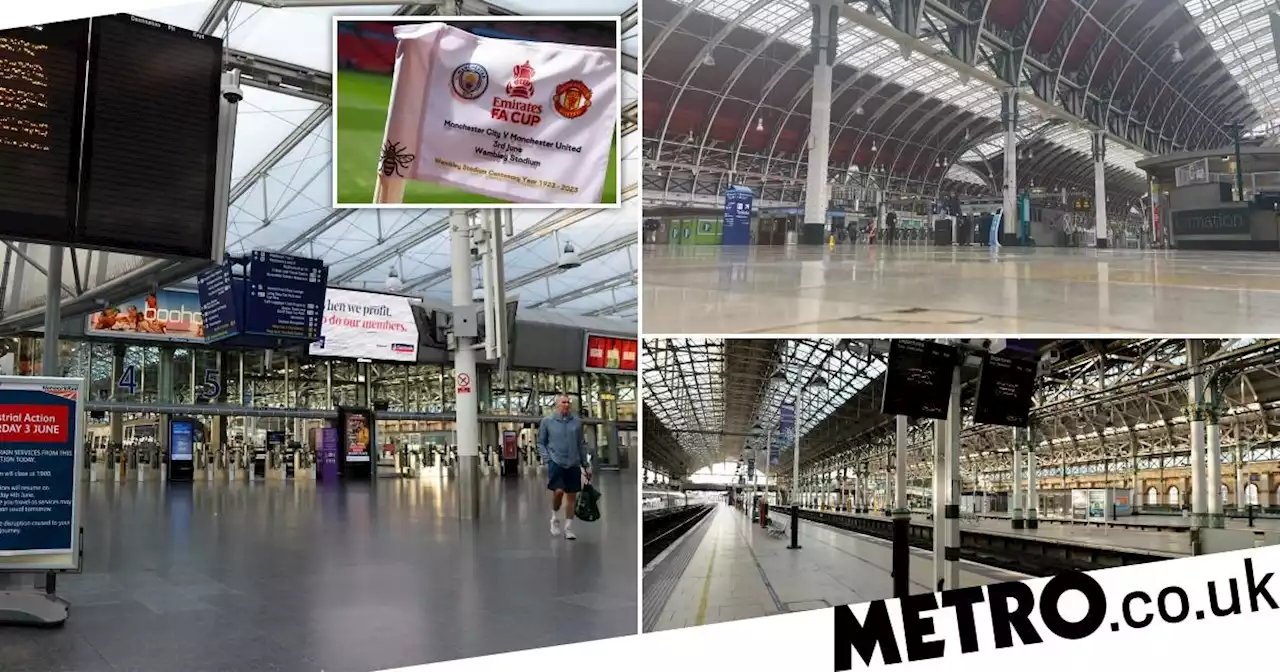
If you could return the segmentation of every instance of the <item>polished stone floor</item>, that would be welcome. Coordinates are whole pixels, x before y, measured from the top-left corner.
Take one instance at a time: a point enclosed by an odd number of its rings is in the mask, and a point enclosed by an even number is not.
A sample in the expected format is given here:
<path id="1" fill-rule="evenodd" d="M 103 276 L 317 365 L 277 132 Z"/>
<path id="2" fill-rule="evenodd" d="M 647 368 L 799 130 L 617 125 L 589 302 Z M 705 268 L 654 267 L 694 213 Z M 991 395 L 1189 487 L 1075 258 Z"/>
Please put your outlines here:
<path id="1" fill-rule="evenodd" d="M 453 488 L 439 480 L 382 482 L 341 488 L 279 482 L 164 487 L 159 483 L 90 483 L 84 500 L 85 574 L 62 576 L 58 591 L 71 602 L 71 617 L 62 629 L 44 630 L 0 627 L 0 669 L 5 672 L 102 671 L 297 671 L 360 672 L 633 634 L 637 627 L 637 486 L 634 471 L 598 474 L 603 519 L 576 525 L 577 541 L 549 536 L 547 494 L 539 475 L 507 480 L 491 477 L 481 486 L 485 511 L 480 521 L 458 519 Z"/>
<path id="2" fill-rule="evenodd" d="M 780 247 L 646 246 L 643 261 L 643 331 L 647 334 L 788 333 L 977 333 L 1002 334 L 1131 333 L 1280 333 L 1280 254 L 1264 252 L 1034 248 L 939 247 L 917 244 L 892 246 Z"/>

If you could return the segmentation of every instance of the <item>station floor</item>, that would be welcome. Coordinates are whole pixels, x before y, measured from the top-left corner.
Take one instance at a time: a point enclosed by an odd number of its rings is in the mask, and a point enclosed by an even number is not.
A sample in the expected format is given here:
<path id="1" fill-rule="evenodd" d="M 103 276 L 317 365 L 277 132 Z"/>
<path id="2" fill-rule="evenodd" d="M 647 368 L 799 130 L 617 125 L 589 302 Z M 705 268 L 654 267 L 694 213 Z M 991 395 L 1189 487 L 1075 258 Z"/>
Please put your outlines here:
<path id="1" fill-rule="evenodd" d="M 666 630 L 888 598 L 892 598 L 891 546 L 888 542 L 818 524 L 802 523 L 799 528 L 799 550 L 787 550 L 789 539 L 770 536 L 740 512 L 722 503 L 704 524 L 704 533 L 691 535 L 680 543 L 698 543 L 685 565 L 678 549 L 658 562 L 645 578 L 645 608 L 659 611 L 652 630 Z M 961 584 L 970 586 L 1025 579 L 1025 575 L 963 561 L 961 569 Z M 911 569 L 912 593 L 932 592 L 932 553 L 912 548 Z M 650 593 L 661 588 L 650 582 L 674 581 L 663 604 L 651 604 Z M 672 567 L 658 567 L 667 562 L 680 563 Z"/>
<path id="2" fill-rule="evenodd" d="M 539 474 L 514 479 L 486 478 L 480 490 L 485 509 L 479 521 L 457 518 L 455 490 L 450 481 L 391 481 L 335 488 L 288 481 L 165 487 L 162 483 L 84 483 L 85 573 L 60 577 L 57 591 L 71 603 L 70 618 L 61 629 L 0 628 L 0 669 L 5 672 L 130 670 L 139 672 L 256 671 L 362 672 L 633 634 L 637 628 L 637 479 L 632 471 L 598 473 L 596 483 L 602 494 L 602 520 L 575 524 L 578 540 L 554 539 L 549 532 L 549 496 Z"/>
<path id="3" fill-rule="evenodd" d="M 754 333 L 1200 333 L 1210 327 L 1219 334 L 1280 332 L 1280 254 L 1271 252 L 1035 248 L 937 247 L 923 244 L 887 245 L 839 245 L 832 250 L 825 246 L 645 246 L 642 301 L 646 334 Z"/>

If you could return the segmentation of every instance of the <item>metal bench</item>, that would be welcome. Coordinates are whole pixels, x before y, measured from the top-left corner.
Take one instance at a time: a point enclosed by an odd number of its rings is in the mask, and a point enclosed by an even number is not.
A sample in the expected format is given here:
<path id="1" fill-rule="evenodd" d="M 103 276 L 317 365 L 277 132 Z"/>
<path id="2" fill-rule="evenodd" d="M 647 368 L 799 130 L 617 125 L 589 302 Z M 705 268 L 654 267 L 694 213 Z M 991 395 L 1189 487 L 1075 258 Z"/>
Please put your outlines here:
<path id="1" fill-rule="evenodd" d="M 769 519 L 769 524 L 766 531 L 771 537 L 783 537 L 789 532 L 790 524 L 790 514 L 779 515 L 771 510 L 768 515 Z"/>

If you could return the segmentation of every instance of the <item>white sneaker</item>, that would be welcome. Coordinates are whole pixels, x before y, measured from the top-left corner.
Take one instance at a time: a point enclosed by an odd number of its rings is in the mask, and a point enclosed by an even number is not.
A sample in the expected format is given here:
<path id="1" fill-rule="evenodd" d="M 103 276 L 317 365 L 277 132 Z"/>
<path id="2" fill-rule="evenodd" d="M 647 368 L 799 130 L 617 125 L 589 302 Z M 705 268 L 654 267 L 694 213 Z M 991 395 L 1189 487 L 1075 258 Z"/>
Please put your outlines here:
<path id="1" fill-rule="evenodd" d="M 567 521 L 566 519 L 563 531 L 563 535 L 565 539 L 569 540 L 573 540 L 577 538 L 575 533 L 571 530 L 568 519 Z"/>
<path id="2" fill-rule="evenodd" d="M 553 515 L 551 519 L 550 526 L 550 530 L 552 535 L 557 535 L 557 536 L 561 534 L 561 527 L 559 519 Z"/>

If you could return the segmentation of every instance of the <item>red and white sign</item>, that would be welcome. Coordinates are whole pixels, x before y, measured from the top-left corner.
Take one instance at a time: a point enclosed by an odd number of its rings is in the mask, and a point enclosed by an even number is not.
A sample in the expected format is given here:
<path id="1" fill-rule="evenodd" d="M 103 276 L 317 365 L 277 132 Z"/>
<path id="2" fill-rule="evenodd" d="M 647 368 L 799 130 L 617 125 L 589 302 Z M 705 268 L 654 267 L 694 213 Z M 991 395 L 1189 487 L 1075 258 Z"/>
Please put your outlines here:
<path id="1" fill-rule="evenodd" d="M 456 381 L 456 394 L 468 394 L 472 392 L 471 383 L 471 377 L 465 373 L 458 373 Z"/>
<path id="2" fill-rule="evenodd" d="M 69 421 L 69 410 L 68 406 L 38 405 L 19 405 L 7 404 L 0 406 L 0 443 L 56 443 L 68 441 Z"/>
<path id="3" fill-rule="evenodd" d="M 588 334 L 585 342 L 584 371 L 608 373 L 637 373 L 638 343 L 636 338 Z"/>
<path id="4" fill-rule="evenodd" d="M 378 169 L 384 178 L 399 177 L 452 186 L 479 194 L 523 204 L 599 204 L 603 192 L 611 148 L 618 125 L 619 59 L 617 49 L 482 37 L 440 22 L 399 25 L 394 30 L 398 41 L 393 91 Z"/>
<path id="5" fill-rule="evenodd" d="M 314 356 L 339 357 L 380 361 L 416 362 L 419 336 L 411 306 L 418 301 L 408 297 L 370 292 L 331 288 L 326 289 L 321 338 L 309 346 L 309 353 Z"/>

